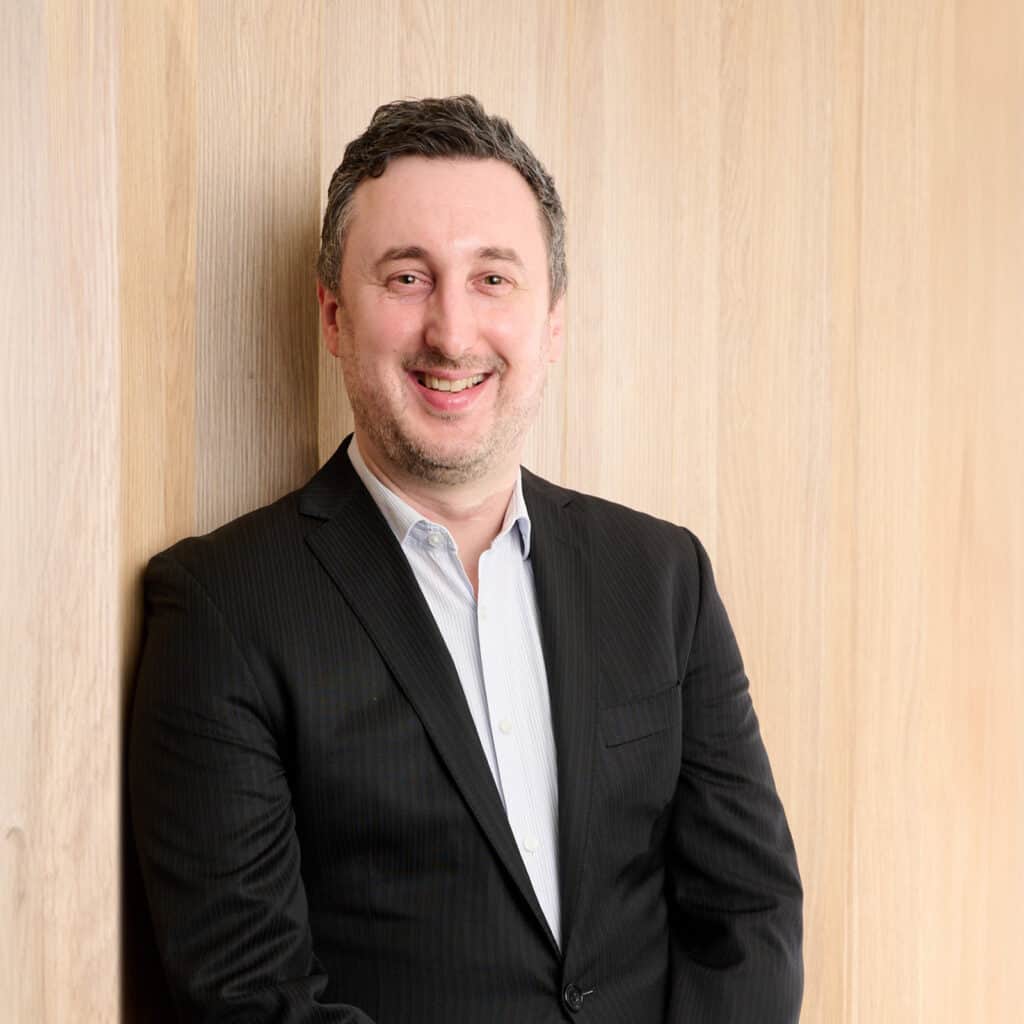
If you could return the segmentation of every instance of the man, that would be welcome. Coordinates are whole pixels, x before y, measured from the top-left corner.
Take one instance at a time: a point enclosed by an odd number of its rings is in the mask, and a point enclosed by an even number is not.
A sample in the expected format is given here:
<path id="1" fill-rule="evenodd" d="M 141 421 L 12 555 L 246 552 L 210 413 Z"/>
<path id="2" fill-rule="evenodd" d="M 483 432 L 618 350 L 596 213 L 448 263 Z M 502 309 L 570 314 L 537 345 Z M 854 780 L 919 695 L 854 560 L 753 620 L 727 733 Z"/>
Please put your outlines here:
<path id="1" fill-rule="evenodd" d="M 321 324 L 328 349 L 339 358 L 355 417 L 355 432 L 304 488 L 203 538 L 187 540 L 154 559 L 147 573 L 147 630 L 134 713 L 131 762 L 135 830 L 162 959 L 186 1020 L 538 1024 L 573 1019 L 614 1024 L 796 1021 L 801 997 L 801 892 L 793 847 L 759 734 L 740 658 L 703 549 L 688 531 L 542 481 L 518 466 L 523 440 L 562 342 L 565 279 L 564 218 L 554 183 L 507 122 L 487 116 L 472 97 L 390 103 L 350 147 L 330 186 L 318 272 Z"/>

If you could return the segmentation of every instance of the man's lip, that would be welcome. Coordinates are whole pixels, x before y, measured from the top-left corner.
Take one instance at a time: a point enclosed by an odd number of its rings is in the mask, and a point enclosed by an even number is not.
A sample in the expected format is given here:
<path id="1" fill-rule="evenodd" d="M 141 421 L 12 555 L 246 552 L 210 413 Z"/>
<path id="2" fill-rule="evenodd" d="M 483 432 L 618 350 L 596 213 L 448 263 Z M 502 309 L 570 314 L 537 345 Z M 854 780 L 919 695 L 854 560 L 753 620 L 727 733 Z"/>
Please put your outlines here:
<path id="1" fill-rule="evenodd" d="M 419 371 L 411 370 L 407 372 L 410 385 L 425 403 L 434 409 L 445 413 L 454 414 L 466 411 L 474 407 L 488 389 L 492 373 L 483 373 L 483 380 L 475 386 L 455 392 L 433 390 L 420 381 L 418 374 L 424 373 L 430 376 L 437 376 L 433 371 Z M 446 374 L 446 379 L 457 380 L 466 379 L 462 376 L 456 375 L 452 376 Z M 474 376 L 483 372 L 478 370 Z"/>

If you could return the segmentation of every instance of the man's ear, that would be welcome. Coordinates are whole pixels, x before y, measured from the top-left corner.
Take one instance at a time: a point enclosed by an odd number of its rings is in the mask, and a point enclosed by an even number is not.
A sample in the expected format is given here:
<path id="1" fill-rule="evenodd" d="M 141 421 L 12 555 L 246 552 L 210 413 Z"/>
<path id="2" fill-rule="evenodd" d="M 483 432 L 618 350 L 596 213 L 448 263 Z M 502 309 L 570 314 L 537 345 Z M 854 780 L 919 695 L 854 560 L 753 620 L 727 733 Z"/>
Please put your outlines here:
<path id="1" fill-rule="evenodd" d="M 325 344 L 329 352 L 336 357 L 339 355 L 339 332 L 338 319 L 340 307 L 337 297 L 318 280 L 317 285 L 317 297 L 320 309 L 320 322 Z"/>
<path id="2" fill-rule="evenodd" d="M 548 317 L 549 346 L 548 361 L 555 364 L 561 356 L 564 345 L 565 311 L 565 296 L 564 291 L 549 312 Z"/>

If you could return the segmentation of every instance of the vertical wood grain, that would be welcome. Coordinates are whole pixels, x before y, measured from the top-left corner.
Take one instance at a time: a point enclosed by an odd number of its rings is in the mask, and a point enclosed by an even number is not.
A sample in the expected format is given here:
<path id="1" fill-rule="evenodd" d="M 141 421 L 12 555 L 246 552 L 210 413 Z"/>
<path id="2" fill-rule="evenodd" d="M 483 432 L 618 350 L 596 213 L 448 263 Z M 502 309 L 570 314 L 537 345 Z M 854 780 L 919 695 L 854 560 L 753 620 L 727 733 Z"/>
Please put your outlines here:
<path id="1" fill-rule="evenodd" d="M 721 233 L 717 467 L 718 575 L 743 651 L 761 724 L 797 845 L 805 886 L 807 1001 L 810 1019 L 824 1012 L 821 983 L 834 993 L 842 961 L 834 948 L 822 949 L 820 933 L 842 910 L 845 894 L 835 884 L 849 866 L 841 843 L 848 790 L 843 788 L 842 737 L 836 729 L 834 692 L 827 679 L 827 557 L 830 534 L 830 450 L 829 227 L 833 132 L 830 103 L 835 62 L 831 17 L 826 5 L 729 3 L 722 9 L 721 118 Z M 834 872 L 822 886 L 826 865 Z"/>
<path id="2" fill-rule="evenodd" d="M 196 313 L 196 517 L 199 530 L 208 530 L 301 484 L 317 465 L 317 318 L 312 293 L 319 207 L 320 79 L 318 62 L 320 5 L 310 0 L 282 4 L 264 0 L 245 4 L 201 3 L 198 18 L 198 185 Z"/>
<path id="3" fill-rule="evenodd" d="M 927 742 L 922 783 L 924 809 L 915 842 L 923 895 L 920 1018 L 1010 1020 L 1017 1016 L 1015 982 L 1022 964 L 1018 911 L 1024 903 L 1024 879 L 1015 867 L 1024 852 L 1024 761 L 1019 752 L 1024 664 L 1020 659 L 1021 597 L 1024 587 L 1020 541 L 1024 504 L 1024 448 L 1015 421 L 1024 382 L 1024 297 L 1020 269 L 1024 264 L 1024 204 L 1019 189 L 1024 158 L 1024 14 L 1017 4 L 946 4 L 940 23 L 943 74 L 934 113 L 929 219 L 936 242 L 927 249 L 928 305 L 932 329 L 926 380 L 929 434 L 922 485 L 924 509 L 920 555 L 925 583 L 921 731 Z"/>
<path id="4" fill-rule="evenodd" d="M 856 935 L 855 1020 L 921 1019 L 923 990 L 942 979 L 931 976 L 924 954 L 934 941 L 922 928 L 933 895 L 947 918 L 956 896 L 928 892 L 929 867 L 944 853 L 938 849 L 922 862 L 918 842 L 935 809 L 925 800 L 927 779 L 945 760 L 934 747 L 941 737 L 925 728 L 930 704 L 949 700 L 950 676 L 926 677 L 926 650 L 938 640 L 926 609 L 928 587 L 947 583 L 949 567 L 924 565 L 925 475 L 929 459 L 928 374 L 936 325 L 930 293 L 928 253 L 956 238 L 929 214 L 940 165 L 934 162 L 937 86 L 950 69 L 942 65 L 941 24 L 935 5 L 867 3 L 864 64 L 862 179 L 861 320 L 854 372 L 859 406 L 855 511 L 857 617 L 854 652 L 856 663 L 853 727 L 856 739 L 852 779 L 854 870 L 853 913 Z"/>
<path id="5" fill-rule="evenodd" d="M 853 830 L 854 792 L 852 788 L 853 763 L 859 748 L 854 715 L 857 675 L 861 669 L 856 646 L 858 612 L 855 496 L 858 484 L 857 445 L 860 411 L 855 370 L 862 318 L 861 259 L 863 233 L 863 99 L 865 23 L 862 0 L 851 0 L 835 13 L 827 43 L 834 54 L 831 79 L 832 143 L 829 155 L 828 278 L 825 294 L 830 370 L 828 384 L 829 479 L 827 548 L 825 554 L 821 677 L 817 680 L 819 724 L 808 729 L 812 744 L 829 756 L 803 773 L 796 787 L 806 801 L 806 816 L 795 820 L 805 880 L 806 983 L 804 1010 L 805 1020 L 850 1021 L 860 985 L 856 921 L 852 912 L 857 885 Z M 792 735 L 790 745 L 806 742 Z"/>
<path id="6" fill-rule="evenodd" d="M 0 640 L 6 683 L 2 736 L 6 765 L 0 790 L 3 848 L 0 1012 L 8 1019 L 45 1022 L 117 1020 L 118 1000 L 118 769 L 120 702 L 118 682 L 118 505 L 119 501 L 117 239 L 115 99 L 116 38 L 112 3 L 96 2 L 73 5 L 5 5 L 3 32 L 3 213 L 3 487 L 3 603 Z"/>
<path id="7" fill-rule="evenodd" d="M 570 343 L 566 359 L 565 455 L 559 478 L 569 484 L 693 526 L 714 552 L 716 536 L 717 351 L 719 222 L 719 22 L 715 4 L 658 4 L 637 18 L 633 5 L 610 1 L 573 7 L 568 130 L 571 171 L 562 185 L 570 217 Z"/>
<path id="8" fill-rule="evenodd" d="M 195 1 L 152 5 L 142 17 L 138 4 L 122 0 L 119 13 L 120 55 L 118 91 L 121 410 L 121 525 L 122 665 L 126 742 L 134 675 L 142 636 L 142 568 L 154 553 L 197 530 L 196 417 L 197 13 Z M 174 1020 L 168 989 L 160 966 L 132 841 L 126 804 L 123 818 L 128 834 L 122 850 L 122 1016 L 134 1024 L 158 1024 Z"/>
<path id="9" fill-rule="evenodd" d="M 148 17 L 138 16 L 136 4 L 122 0 L 120 21 L 119 114 L 119 224 L 121 357 L 123 369 L 121 415 L 123 535 L 121 549 L 129 586 L 141 566 L 155 551 L 196 530 L 196 350 L 197 65 L 196 4 L 192 2 L 153 7 Z M 124 624 L 130 633 L 139 627 L 134 615 Z"/>

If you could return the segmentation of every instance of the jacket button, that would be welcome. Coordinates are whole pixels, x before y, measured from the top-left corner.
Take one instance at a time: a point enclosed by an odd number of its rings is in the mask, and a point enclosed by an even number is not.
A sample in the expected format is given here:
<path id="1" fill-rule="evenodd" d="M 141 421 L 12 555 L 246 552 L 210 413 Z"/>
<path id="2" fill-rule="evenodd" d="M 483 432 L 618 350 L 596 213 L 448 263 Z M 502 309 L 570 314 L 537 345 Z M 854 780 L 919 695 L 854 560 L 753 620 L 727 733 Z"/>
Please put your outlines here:
<path id="1" fill-rule="evenodd" d="M 563 1001 L 566 1007 L 573 1013 L 577 1013 L 583 1008 L 584 997 L 579 987 L 571 983 L 566 985 L 563 991 Z"/>

